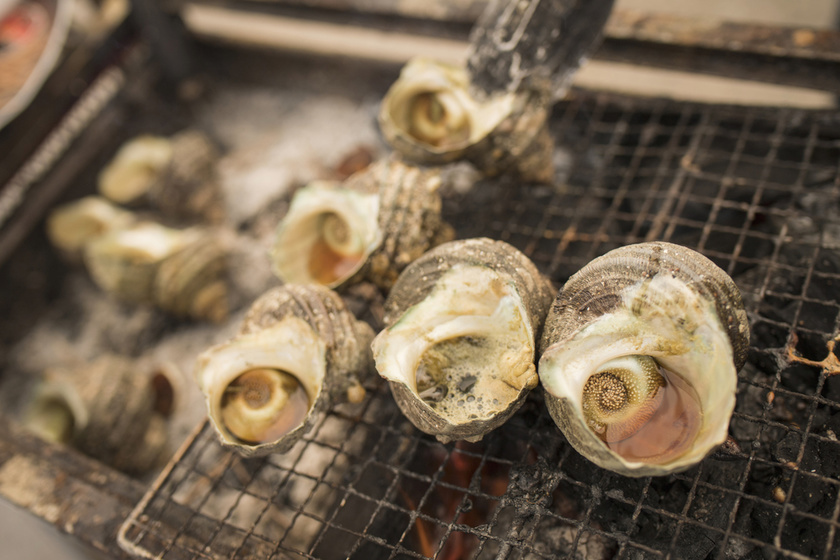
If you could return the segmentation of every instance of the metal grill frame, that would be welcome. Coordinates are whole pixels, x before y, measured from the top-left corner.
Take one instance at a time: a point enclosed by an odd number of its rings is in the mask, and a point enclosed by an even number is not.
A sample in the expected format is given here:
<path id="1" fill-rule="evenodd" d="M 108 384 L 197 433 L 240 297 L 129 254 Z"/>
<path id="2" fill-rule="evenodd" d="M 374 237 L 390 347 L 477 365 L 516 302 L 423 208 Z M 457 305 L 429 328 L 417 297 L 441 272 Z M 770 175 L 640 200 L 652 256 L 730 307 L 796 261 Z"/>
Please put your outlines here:
<path id="1" fill-rule="evenodd" d="M 128 551 L 150 558 L 426 558 L 411 546 L 420 526 L 438 527 L 433 558 L 446 558 L 445 544 L 455 539 L 473 540 L 472 558 L 555 558 L 557 553 L 586 558 L 590 546 L 601 546 L 610 558 L 680 558 L 687 545 L 705 551 L 703 558 L 746 558 L 751 549 L 770 558 L 837 558 L 840 553 L 840 473 L 811 459 L 816 448 L 840 456 L 840 445 L 827 420 L 840 411 L 838 367 L 832 341 L 838 334 L 839 298 L 829 296 L 833 286 L 840 286 L 840 272 L 830 266 L 840 250 L 840 117 L 833 113 L 717 106 L 579 92 L 555 109 L 551 130 L 557 140 L 562 188 L 489 182 L 466 194 L 445 193 L 445 210 L 462 238 L 482 235 L 508 241 L 528 255 L 557 285 L 596 256 L 621 245 L 660 238 L 698 249 L 734 277 L 747 304 L 753 337 L 748 366 L 739 374 L 738 403 L 730 427 L 735 434 L 753 434 L 682 474 L 630 480 L 593 466 L 571 449 L 551 422 L 537 391 L 509 423 L 487 436 L 482 444 L 441 444 L 413 429 L 400 415 L 384 383 L 373 382 L 363 405 L 336 407 L 289 454 L 248 461 L 221 449 L 210 426 L 202 424 L 123 525 L 119 541 Z M 281 506 L 293 515 L 284 533 L 268 537 L 260 524 L 268 509 Z M 801 202 L 810 192 L 835 205 L 835 214 L 811 216 Z M 776 526 L 770 543 L 745 534 L 754 514 Z M 467 485 L 446 480 L 446 465 L 467 461 L 475 465 Z M 457 507 L 443 519 L 431 507 L 439 492 L 461 495 Z M 557 527 L 569 527 L 568 551 L 548 550 L 544 536 Z M 306 549 L 287 544 L 302 522 L 320 525 Z M 474 526 L 457 520 L 478 504 L 492 506 L 489 519 Z M 284 487 L 302 484 L 311 488 L 302 502 L 282 504 Z M 321 472 L 310 472 L 304 457 L 311 448 L 331 457 Z M 808 522 L 825 537 L 811 548 L 795 532 Z M 507 473 L 504 493 L 487 490 L 491 469 Z M 332 494 L 325 514 L 309 511 L 322 493 Z M 237 517 L 249 501 L 260 513 L 248 522 Z M 818 514 L 807 509 L 816 491 L 825 497 Z M 778 489 L 757 496 L 767 477 L 779 481 Z M 252 484 L 271 472 L 268 495 Z M 406 484 L 421 489 L 407 501 L 399 489 Z M 419 470 L 414 460 L 431 455 L 436 462 Z M 384 487 L 371 486 L 369 469 L 378 472 Z M 334 425 L 344 426 L 347 432 L 337 440 Z M 657 527 L 671 537 L 645 533 Z M 813 389 L 800 389 L 806 377 Z M 718 503 L 711 513 L 699 508 Z"/>

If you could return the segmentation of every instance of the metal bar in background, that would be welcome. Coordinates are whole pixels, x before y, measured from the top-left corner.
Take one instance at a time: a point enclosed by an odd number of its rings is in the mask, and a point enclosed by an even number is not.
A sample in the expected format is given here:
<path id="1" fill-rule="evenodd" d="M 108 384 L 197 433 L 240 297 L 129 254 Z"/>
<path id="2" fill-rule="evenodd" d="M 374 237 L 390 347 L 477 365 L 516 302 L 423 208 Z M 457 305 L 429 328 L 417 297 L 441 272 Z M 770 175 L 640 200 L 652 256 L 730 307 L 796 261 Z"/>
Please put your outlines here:
<path id="1" fill-rule="evenodd" d="M 595 55 L 599 59 L 758 81 L 802 87 L 834 92 L 840 91 L 840 31 L 805 28 L 790 28 L 749 24 L 708 21 L 672 16 L 638 14 L 616 11 L 608 22 L 605 41 Z"/>
<path id="2" fill-rule="evenodd" d="M 840 91 L 840 31 L 835 30 L 725 22 L 716 20 L 614 11 L 606 25 L 604 42 L 592 58 L 603 60 L 691 72 L 834 92 Z M 288 20 L 320 26 L 343 28 L 345 33 L 360 33 L 366 29 L 391 32 L 378 38 L 384 41 L 403 43 L 415 39 L 427 41 L 433 36 L 466 43 L 472 26 L 486 1 L 440 2 L 383 2 L 376 0 L 276 0 L 272 2 L 251 3 L 231 1 L 219 3 L 183 2 L 186 24 L 202 36 L 254 44 L 256 38 L 235 32 L 228 26 L 194 28 L 191 19 L 204 8 L 232 14 L 258 13 L 263 25 L 269 25 L 274 17 L 281 23 Z M 296 46 L 294 40 L 276 37 L 265 46 L 355 56 L 353 45 L 338 47 L 327 39 L 314 49 L 311 40 Z M 388 62 L 396 62 L 388 48 L 379 50 Z M 416 54 L 429 55 L 425 50 L 417 49 Z"/>

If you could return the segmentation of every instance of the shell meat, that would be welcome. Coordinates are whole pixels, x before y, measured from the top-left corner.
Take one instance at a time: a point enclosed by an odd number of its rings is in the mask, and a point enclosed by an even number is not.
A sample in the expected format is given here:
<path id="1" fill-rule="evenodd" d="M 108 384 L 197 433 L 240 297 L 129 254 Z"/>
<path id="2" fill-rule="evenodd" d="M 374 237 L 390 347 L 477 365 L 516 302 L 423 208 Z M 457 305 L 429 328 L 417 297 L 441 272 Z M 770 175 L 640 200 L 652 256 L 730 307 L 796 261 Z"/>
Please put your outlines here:
<path id="1" fill-rule="evenodd" d="M 504 242 L 482 238 L 446 243 L 429 252 L 405 269 L 386 300 L 386 328 L 374 340 L 373 351 L 377 372 L 389 381 L 395 400 L 408 419 L 422 431 L 434 435 L 441 441 L 460 440 L 476 441 L 503 423 L 520 407 L 529 391 L 537 385 L 538 379 L 534 363 L 537 337 L 554 293 L 552 287 L 525 255 Z"/>
<path id="2" fill-rule="evenodd" d="M 147 203 L 155 207 L 164 215 L 172 219 L 217 224 L 224 220 L 224 203 L 216 166 L 220 152 L 205 134 L 194 130 L 188 130 L 177 134 L 171 138 L 149 135 L 138 136 L 124 144 L 98 177 L 98 186 L 101 194 L 117 204 L 132 205 Z"/>
<path id="3" fill-rule="evenodd" d="M 336 402 L 357 400 L 364 395 L 360 382 L 371 369 L 370 343 L 374 334 L 369 325 L 355 319 L 335 292 L 318 285 L 290 285 L 271 290 L 256 300 L 246 315 L 239 334 L 230 341 L 213 347 L 202 353 L 197 362 L 195 376 L 204 395 L 209 417 L 222 443 L 247 457 L 286 452 L 313 427 L 320 414 Z"/>
<path id="4" fill-rule="evenodd" d="M 334 288 L 350 282 L 366 279 L 385 289 L 393 284 L 402 269 L 432 247 L 453 237 L 453 229 L 441 219 L 441 200 L 437 191 L 441 183 L 439 170 L 420 168 L 392 160 L 378 162 L 351 176 L 344 183 L 316 182 L 297 190 L 286 216 L 278 225 L 271 256 L 274 273 L 286 283 L 315 283 Z"/>
<path id="5" fill-rule="evenodd" d="M 738 288 L 729 276 L 705 257 L 685 247 L 661 242 L 624 246 L 596 259 L 572 276 L 558 295 L 546 320 L 542 338 L 539 371 L 549 412 L 569 442 L 583 455 L 600 466 L 628 476 L 661 475 L 685 470 L 698 462 L 727 438 L 729 421 L 735 402 L 737 372 L 745 363 L 749 342 L 749 325 Z"/>
<path id="6" fill-rule="evenodd" d="M 85 453 L 119 470 L 130 473 L 143 473 L 159 465 L 168 449 L 167 418 L 172 412 L 172 401 L 175 373 L 163 366 L 159 368 L 118 355 L 106 354 L 92 362 L 71 368 L 58 368 L 47 371 L 43 380 L 39 383 L 25 406 L 23 422 L 29 429 L 45 440 L 72 445 Z"/>
<path id="7" fill-rule="evenodd" d="M 492 176 L 511 171 L 526 180 L 549 182 L 554 176 L 552 156 L 554 144 L 547 127 L 549 108 L 547 95 L 534 91 L 502 92 L 497 95 L 477 97 L 471 91 L 469 77 L 465 69 L 418 57 L 407 64 L 382 101 L 379 116 L 379 123 L 384 136 L 390 145 L 408 160 L 424 164 L 439 165 L 463 159 L 471 162 L 485 175 Z"/>
<path id="8" fill-rule="evenodd" d="M 137 220 L 135 215 L 114 205 L 105 199 L 97 196 L 88 196 L 61 206 L 51 212 L 47 219 L 47 234 L 52 244 L 70 259 L 75 260 L 81 259 L 82 249 L 87 243 L 111 231 L 128 227 Z"/>
<path id="9" fill-rule="evenodd" d="M 110 232 L 88 243 L 85 248 L 84 259 L 90 274 L 99 287 L 125 301 L 152 304 L 173 315 L 221 322 L 227 317 L 228 307 L 225 259 L 226 250 L 220 237 L 207 230 L 197 229 L 175 230 L 152 222 L 142 222 L 131 227 Z"/>

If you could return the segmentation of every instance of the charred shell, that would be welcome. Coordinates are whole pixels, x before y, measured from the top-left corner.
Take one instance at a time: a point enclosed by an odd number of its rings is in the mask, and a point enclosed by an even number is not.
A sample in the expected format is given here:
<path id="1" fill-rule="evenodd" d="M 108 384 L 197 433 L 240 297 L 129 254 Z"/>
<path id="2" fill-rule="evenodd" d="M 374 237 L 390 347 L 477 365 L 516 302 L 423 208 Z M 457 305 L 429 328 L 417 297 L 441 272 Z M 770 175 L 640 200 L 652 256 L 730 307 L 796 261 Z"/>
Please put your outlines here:
<path id="1" fill-rule="evenodd" d="M 377 336 L 373 344 L 374 359 L 380 375 L 389 381 L 395 400 L 406 417 L 417 427 L 442 441 L 461 440 L 476 441 L 503 423 L 521 406 L 527 394 L 539 382 L 534 363 L 537 338 L 554 293 L 549 283 L 525 255 L 506 243 L 482 238 L 446 243 L 429 252 L 405 269 L 386 300 L 386 329 Z"/>
<path id="2" fill-rule="evenodd" d="M 591 262 L 568 280 L 552 306 L 543 333 L 539 370 L 549 412 L 570 443 L 583 455 L 600 466 L 630 476 L 660 475 L 684 470 L 698 462 L 727 437 L 729 420 L 735 404 L 736 374 L 746 360 L 750 329 L 739 291 L 727 274 L 699 253 L 678 245 L 656 242 L 621 247 Z"/>
<path id="3" fill-rule="evenodd" d="M 423 164 L 440 165 L 459 160 L 468 160 L 487 177 L 510 172 L 526 180 L 548 182 L 553 179 L 553 141 L 547 129 L 547 119 L 549 111 L 548 96 L 536 91 L 503 92 L 488 96 L 475 96 L 466 70 L 425 59 L 419 58 L 409 62 L 382 101 L 379 116 L 380 127 L 387 142 L 407 160 Z"/>
<path id="4" fill-rule="evenodd" d="M 289 285 L 271 290 L 256 300 L 246 315 L 239 334 L 230 341 L 208 349 L 198 358 L 195 376 L 204 395 L 210 419 L 222 443 L 247 457 L 286 452 L 305 434 L 312 429 L 320 414 L 337 402 L 358 400 L 361 392 L 361 381 L 371 368 L 370 343 L 374 333 L 366 323 L 356 320 L 336 293 L 321 285 Z"/>
<path id="5" fill-rule="evenodd" d="M 401 270 L 430 248 L 453 237 L 452 228 L 441 219 L 441 199 L 437 192 L 441 182 L 439 170 L 416 167 L 392 160 L 376 163 L 350 177 L 342 183 L 315 182 L 301 189 L 295 194 L 287 214 L 278 226 L 271 254 L 274 273 L 286 283 L 316 283 L 333 288 L 365 278 L 386 289 L 392 285 Z"/>

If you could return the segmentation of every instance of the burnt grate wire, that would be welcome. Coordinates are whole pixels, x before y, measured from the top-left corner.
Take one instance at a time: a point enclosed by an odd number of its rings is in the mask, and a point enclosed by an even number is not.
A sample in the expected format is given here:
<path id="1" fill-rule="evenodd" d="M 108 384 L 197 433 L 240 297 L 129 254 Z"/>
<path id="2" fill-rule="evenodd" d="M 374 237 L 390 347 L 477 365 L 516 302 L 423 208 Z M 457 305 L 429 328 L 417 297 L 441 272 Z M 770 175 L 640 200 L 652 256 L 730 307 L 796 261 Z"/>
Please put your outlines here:
<path id="1" fill-rule="evenodd" d="M 557 141 L 558 187 L 488 183 L 465 194 L 449 193 L 444 205 L 461 238 L 483 235 L 508 241 L 527 253 L 558 285 L 592 259 L 623 244 L 662 239 L 699 249 L 730 274 L 742 290 L 750 315 L 753 341 L 748 362 L 739 375 L 737 406 L 730 425 L 731 444 L 687 472 L 665 477 L 629 479 L 595 467 L 571 449 L 550 420 L 537 390 L 512 420 L 477 444 L 441 444 L 414 429 L 399 413 L 385 384 L 372 382 L 364 404 L 337 406 L 288 454 L 247 461 L 220 448 L 209 425 L 202 424 L 123 526 L 122 543 L 139 555 L 168 560 L 192 558 L 442 559 L 655 558 L 677 559 L 840 558 L 840 361 L 834 349 L 840 304 L 840 115 L 795 110 L 740 108 L 578 93 L 557 107 L 551 124 Z"/>

